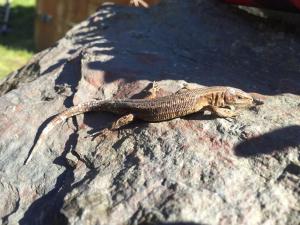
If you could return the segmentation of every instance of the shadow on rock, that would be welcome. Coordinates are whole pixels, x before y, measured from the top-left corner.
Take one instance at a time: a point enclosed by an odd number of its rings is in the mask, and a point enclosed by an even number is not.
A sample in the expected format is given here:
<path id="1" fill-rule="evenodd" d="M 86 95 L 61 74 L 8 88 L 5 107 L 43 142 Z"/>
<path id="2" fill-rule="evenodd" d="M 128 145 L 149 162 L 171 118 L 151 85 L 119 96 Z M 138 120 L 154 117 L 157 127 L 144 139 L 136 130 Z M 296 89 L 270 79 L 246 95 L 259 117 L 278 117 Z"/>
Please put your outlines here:
<path id="1" fill-rule="evenodd" d="M 65 159 L 68 152 L 76 148 L 78 137 L 78 133 L 73 133 L 66 144 L 65 149 L 62 155 L 54 160 L 54 163 L 66 167 L 65 171 L 57 178 L 56 183 L 53 189 L 43 196 L 32 203 L 31 205 L 25 213 L 22 219 L 19 221 L 20 225 L 37 225 L 41 224 L 46 225 L 59 224 L 61 225 L 68 224 L 68 220 L 60 211 L 64 203 L 65 196 L 69 193 L 75 188 L 81 185 L 86 182 L 92 181 L 98 173 L 98 171 L 94 169 L 90 170 L 85 176 L 84 178 L 76 183 L 73 183 L 75 179 L 73 169 L 67 164 Z"/>
<path id="2" fill-rule="evenodd" d="M 73 170 L 68 169 L 63 172 L 57 179 L 55 186 L 52 190 L 45 195 L 33 202 L 25 213 L 23 218 L 19 222 L 20 225 L 31 225 L 46 224 L 44 225 L 51 224 L 68 224 L 68 222 L 64 215 L 60 213 L 60 209 L 62 206 L 64 197 L 70 190 L 70 185 L 74 180 Z"/>
<path id="3" fill-rule="evenodd" d="M 73 182 L 75 181 L 73 169 L 66 161 L 66 156 L 69 151 L 73 151 L 76 147 L 78 139 L 78 133 L 72 133 L 69 139 L 65 146 L 64 151 L 61 156 L 60 156 L 54 160 L 55 164 L 62 166 L 66 168 L 64 172 L 57 178 L 56 183 L 53 189 L 43 196 L 32 203 L 31 205 L 25 213 L 22 219 L 19 221 L 20 225 L 40 225 L 38 224 L 49 225 L 56 224 L 63 225 L 68 224 L 68 220 L 60 211 L 63 206 L 65 197 L 68 193 L 72 192 L 73 189 L 78 187 L 85 183 L 89 183 L 91 181 L 95 178 L 99 171 L 95 169 L 91 169 L 81 180 L 75 183 Z M 73 121 L 77 128 L 78 126 L 77 121 Z"/>
<path id="4" fill-rule="evenodd" d="M 175 11 L 171 14 L 159 14 L 157 21 L 161 21 L 158 26 L 153 25 L 152 16 L 144 11 L 109 5 L 101 6 L 103 10 L 98 12 L 97 16 L 90 18 L 88 26 L 96 28 L 80 32 L 74 33 L 78 44 L 83 45 L 89 44 L 94 56 L 114 56 L 104 62 L 98 59 L 92 60 L 85 65 L 86 69 L 93 79 L 101 77 L 104 83 L 111 83 L 121 79 L 128 83 L 137 80 L 164 80 L 168 79 L 199 83 L 206 86 L 213 86 L 220 85 L 237 87 L 249 92 L 255 92 L 268 95 L 275 95 L 283 93 L 290 93 L 299 94 L 299 75 L 296 60 L 299 56 L 299 44 L 294 44 L 295 51 L 291 51 L 286 46 L 291 44 L 291 37 L 297 39 L 299 33 L 286 30 L 287 25 L 283 25 L 274 27 L 274 22 L 235 11 L 218 3 L 203 3 L 214 8 L 216 15 L 222 14 L 224 18 L 220 27 L 219 20 L 208 19 L 206 13 L 200 13 L 196 10 L 202 8 L 190 3 L 186 5 L 193 9 L 188 17 L 183 15 L 180 21 L 174 19 Z M 170 24 L 179 28 L 170 34 Z M 119 17 L 126 20 L 127 26 L 117 21 Z M 173 6 L 168 6 L 169 10 L 179 10 Z M 154 12 L 164 5 L 150 9 Z M 289 66 L 286 62 L 286 58 L 292 59 Z M 205 27 L 202 23 L 203 19 L 208 23 Z M 275 47 L 265 45 L 272 42 Z M 104 17 L 106 20 L 99 20 L 98 17 Z M 280 42 L 280 35 L 285 35 Z M 193 36 L 185 35 L 193 32 Z M 264 36 L 257 36 L 263 32 Z M 135 21 L 144 21 L 141 24 Z M 145 25 L 152 27 L 147 29 Z M 210 27 L 217 27 L 215 30 Z M 186 22 L 184 18 L 189 18 Z M 98 71 L 102 71 L 101 76 Z M 231 32 L 227 32 L 229 28 Z"/>
<path id="5" fill-rule="evenodd" d="M 74 175 L 73 171 L 71 167 L 67 165 L 64 159 L 69 149 L 76 146 L 77 137 L 75 137 L 79 135 L 76 133 L 71 135 L 66 145 L 65 150 L 61 156 L 57 158 L 54 162 L 59 165 L 66 167 L 66 170 L 57 178 L 56 183 L 53 189 L 46 194 L 40 198 L 34 201 L 25 213 L 23 218 L 19 221 L 20 225 L 26 225 L 43 224 L 47 225 L 54 224 L 68 224 L 68 222 L 64 215 L 59 212 L 63 204 L 64 197 L 73 189 L 71 185 L 74 181 Z"/>
<path id="6" fill-rule="evenodd" d="M 252 138 L 244 141 L 236 146 L 235 151 L 236 155 L 245 157 L 262 154 L 268 154 L 274 152 L 283 151 L 290 147 L 296 147 L 300 145 L 300 126 L 296 125 L 294 126 L 290 126 L 275 130 L 257 137 Z"/>

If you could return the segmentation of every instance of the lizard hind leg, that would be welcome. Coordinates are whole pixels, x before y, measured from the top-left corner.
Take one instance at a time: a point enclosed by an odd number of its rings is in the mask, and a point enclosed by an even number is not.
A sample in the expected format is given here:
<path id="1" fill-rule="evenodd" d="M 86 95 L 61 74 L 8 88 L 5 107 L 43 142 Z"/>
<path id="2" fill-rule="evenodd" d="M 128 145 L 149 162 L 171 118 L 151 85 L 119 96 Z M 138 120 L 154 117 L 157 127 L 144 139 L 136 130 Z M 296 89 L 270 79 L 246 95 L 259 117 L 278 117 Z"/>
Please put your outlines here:
<path id="1" fill-rule="evenodd" d="M 151 88 L 148 90 L 147 91 L 146 96 L 142 98 L 145 99 L 155 99 L 157 96 L 157 92 L 158 92 L 160 88 L 159 89 L 158 85 L 156 81 L 153 81 L 152 84 Z"/>
<path id="2" fill-rule="evenodd" d="M 178 90 L 175 94 L 180 94 L 190 90 L 196 89 L 196 88 L 187 83 L 185 83 L 182 88 Z"/>
<path id="3" fill-rule="evenodd" d="M 130 5 L 134 5 L 135 7 L 139 7 L 139 5 L 144 6 L 142 7 L 148 8 L 149 6 L 147 2 L 143 0 L 130 0 Z"/>
<path id="4" fill-rule="evenodd" d="M 105 137 L 106 136 L 113 131 L 118 129 L 128 124 L 129 124 L 135 119 L 133 114 L 126 114 L 119 118 L 117 121 L 113 122 L 110 128 L 106 128 L 98 132 L 97 132 L 90 134 L 87 136 L 85 137 L 92 137 L 93 139 L 97 137 L 97 136 L 101 136 Z M 152 99 L 156 98 L 156 95 L 159 89 L 157 82 L 153 81 L 151 85 L 151 88 L 146 91 L 145 96 L 142 97 L 142 99 Z"/>
<path id="5" fill-rule="evenodd" d="M 112 123 L 111 128 L 106 128 L 98 132 L 93 133 L 85 137 L 92 137 L 92 139 L 93 141 L 96 137 L 101 136 L 103 138 L 107 137 L 108 135 L 112 133 L 112 131 L 117 130 L 122 127 L 126 125 L 131 123 L 134 119 L 134 115 L 132 114 L 128 114 L 121 117 L 116 121 Z"/>
<path id="6" fill-rule="evenodd" d="M 126 115 L 125 115 L 120 118 L 112 124 L 111 129 L 111 130 L 115 130 L 119 129 L 119 128 L 131 123 L 134 119 L 134 115 L 132 114 L 128 114 Z"/>
<path id="7" fill-rule="evenodd" d="M 98 136 L 107 136 L 112 131 L 117 130 L 122 127 L 131 123 L 135 118 L 136 117 L 132 114 L 126 114 L 119 118 L 117 121 L 113 122 L 110 128 L 106 128 L 103 130 L 89 135 L 86 137 L 92 137 L 93 139 L 97 137 Z M 157 97 L 157 92 L 158 92 L 160 88 L 158 86 L 157 82 L 153 81 L 151 85 L 151 88 L 146 91 L 146 95 L 141 98 L 144 99 L 153 99 Z"/>

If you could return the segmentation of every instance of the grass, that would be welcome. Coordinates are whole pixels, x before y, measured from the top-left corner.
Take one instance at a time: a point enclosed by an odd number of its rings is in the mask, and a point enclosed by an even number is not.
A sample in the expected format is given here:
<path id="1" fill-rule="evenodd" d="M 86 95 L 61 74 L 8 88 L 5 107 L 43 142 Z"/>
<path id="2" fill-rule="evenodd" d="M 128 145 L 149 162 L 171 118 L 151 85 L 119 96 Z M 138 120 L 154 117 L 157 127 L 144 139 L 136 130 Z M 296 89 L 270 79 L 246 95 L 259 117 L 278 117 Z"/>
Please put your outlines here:
<path id="1" fill-rule="evenodd" d="M 10 32 L 4 35 L 0 35 L 0 79 L 3 78 L 13 71 L 23 66 L 34 53 L 34 32 L 35 0 L 12 0 L 10 19 L 9 22 Z M 5 0 L 0 0 L 0 6 L 3 6 Z M 2 25 L 2 16 L 0 19 L 1 22 L 0 25 Z"/>

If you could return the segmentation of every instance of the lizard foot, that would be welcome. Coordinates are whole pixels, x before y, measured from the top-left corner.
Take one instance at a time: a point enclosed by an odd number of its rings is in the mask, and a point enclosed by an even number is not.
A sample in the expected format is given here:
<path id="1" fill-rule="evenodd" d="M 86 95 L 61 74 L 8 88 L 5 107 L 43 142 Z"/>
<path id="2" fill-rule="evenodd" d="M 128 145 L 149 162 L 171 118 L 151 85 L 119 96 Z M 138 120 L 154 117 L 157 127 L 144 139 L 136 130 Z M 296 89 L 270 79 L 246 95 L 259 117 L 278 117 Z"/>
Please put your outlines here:
<path id="1" fill-rule="evenodd" d="M 222 118 L 225 120 L 229 122 L 233 122 L 237 120 L 233 117 L 225 117 L 227 118 Z"/>
<path id="2" fill-rule="evenodd" d="M 139 7 L 139 5 L 141 5 L 146 8 L 150 7 L 149 6 L 148 3 L 143 0 L 130 0 L 130 5 L 134 5 L 135 7 Z"/>
<path id="3" fill-rule="evenodd" d="M 112 132 L 113 131 L 107 128 L 104 129 L 100 131 L 96 132 L 95 132 L 84 137 L 85 138 L 92 138 L 92 141 L 96 138 L 98 137 L 105 138 L 108 136 L 109 136 L 110 132 L 111 134 Z"/>

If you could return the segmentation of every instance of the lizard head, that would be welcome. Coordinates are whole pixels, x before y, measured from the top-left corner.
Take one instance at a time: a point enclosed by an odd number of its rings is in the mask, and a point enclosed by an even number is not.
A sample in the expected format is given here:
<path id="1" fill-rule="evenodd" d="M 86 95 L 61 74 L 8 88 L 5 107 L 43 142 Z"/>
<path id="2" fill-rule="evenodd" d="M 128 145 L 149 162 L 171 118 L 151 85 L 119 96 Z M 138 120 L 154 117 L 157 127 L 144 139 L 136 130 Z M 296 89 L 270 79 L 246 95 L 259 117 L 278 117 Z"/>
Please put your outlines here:
<path id="1" fill-rule="evenodd" d="M 248 106 L 252 105 L 253 101 L 253 99 L 251 95 L 241 90 L 236 88 L 228 87 L 224 93 L 224 101 L 226 105 L 235 106 Z"/>

